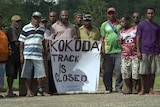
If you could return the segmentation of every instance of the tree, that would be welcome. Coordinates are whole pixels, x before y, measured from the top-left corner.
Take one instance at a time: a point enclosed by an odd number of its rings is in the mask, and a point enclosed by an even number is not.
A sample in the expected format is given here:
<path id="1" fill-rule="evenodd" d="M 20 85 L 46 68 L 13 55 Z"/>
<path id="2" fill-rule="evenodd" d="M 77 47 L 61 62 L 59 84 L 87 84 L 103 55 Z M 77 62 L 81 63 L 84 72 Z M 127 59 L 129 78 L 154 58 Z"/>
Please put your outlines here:
<path id="1" fill-rule="evenodd" d="M 83 0 L 83 5 L 77 7 L 79 7 L 79 11 L 80 10 L 85 13 L 88 13 L 92 15 L 92 19 L 93 19 L 92 23 L 98 27 L 100 27 L 101 23 L 105 20 L 106 20 L 106 9 L 108 4 L 103 0 Z"/>

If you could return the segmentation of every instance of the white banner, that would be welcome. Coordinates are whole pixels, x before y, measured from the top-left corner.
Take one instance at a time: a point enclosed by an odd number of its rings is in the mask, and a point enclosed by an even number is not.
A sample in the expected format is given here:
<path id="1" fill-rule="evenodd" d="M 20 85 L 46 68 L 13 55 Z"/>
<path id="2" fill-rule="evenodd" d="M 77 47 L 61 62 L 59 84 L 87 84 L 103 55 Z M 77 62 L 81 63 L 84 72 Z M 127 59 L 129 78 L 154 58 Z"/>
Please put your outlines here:
<path id="1" fill-rule="evenodd" d="M 70 40 L 52 40 L 51 43 L 50 48 L 51 46 L 51 54 L 52 68 L 53 76 L 55 83 L 56 88 L 58 93 L 77 92 L 96 92 L 98 88 L 99 79 L 100 63 L 100 56 L 101 42 L 99 41 L 78 40 L 72 40 L 74 39 Z"/>

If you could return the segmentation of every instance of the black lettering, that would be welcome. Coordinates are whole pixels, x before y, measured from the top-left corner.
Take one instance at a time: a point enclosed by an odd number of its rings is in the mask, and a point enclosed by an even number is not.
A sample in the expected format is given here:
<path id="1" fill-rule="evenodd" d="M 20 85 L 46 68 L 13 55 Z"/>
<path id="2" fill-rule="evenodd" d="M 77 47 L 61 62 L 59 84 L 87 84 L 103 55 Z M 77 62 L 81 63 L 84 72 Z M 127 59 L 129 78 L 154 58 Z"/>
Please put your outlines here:
<path id="1" fill-rule="evenodd" d="M 63 75 L 63 81 L 66 82 L 67 80 L 67 75 L 65 75 L 67 74 Z"/>
<path id="2" fill-rule="evenodd" d="M 80 51 L 81 49 L 81 40 L 76 40 L 75 43 L 75 51 Z"/>
<path id="3" fill-rule="evenodd" d="M 96 48 L 99 52 L 100 50 L 98 46 L 98 43 L 95 41 L 92 45 L 91 50 L 91 52 L 93 48 Z"/>
<path id="4" fill-rule="evenodd" d="M 58 62 L 61 61 L 62 63 L 63 59 L 63 55 L 59 54 L 58 57 Z"/>
<path id="5" fill-rule="evenodd" d="M 66 56 L 65 54 L 64 61 L 69 61 L 67 54 Z"/>
<path id="6" fill-rule="evenodd" d="M 73 74 L 68 74 L 68 79 L 69 81 L 73 81 L 74 79 L 72 75 Z"/>
<path id="7" fill-rule="evenodd" d="M 79 62 L 79 58 L 78 60 L 79 56 L 75 56 L 75 62 Z"/>
<path id="8" fill-rule="evenodd" d="M 71 39 L 68 43 L 68 40 L 66 40 L 66 45 L 65 50 L 66 52 L 68 48 L 70 51 L 74 51 L 69 47 L 69 45 L 72 41 Z"/>
<path id="9" fill-rule="evenodd" d="M 87 80 L 87 76 L 86 75 L 82 75 L 81 77 L 81 81 L 84 82 L 88 81 Z"/>
<path id="10" fill-rule="evenodd" d="M 78 75 L 74 75 L 75 78 L 74 79 L 75 81 L 79 81 L 78 77 L 80 76 Z"/>
<path id="11" fill-rule="evenodd" d="M 57 73 L 55 73 L 55 78 L 57 82 L 60 82 L 60 75 Z"/>
<path id="12" fill-rule="evenodd" d="M 83 41 L 82 51 L 89 51 L 90 49 L 90 41 Z"/>
<path id="13" fill-rule="evenodd" d="M 70 55 L 69 58 L 70 62 L 73 62 L 74 60 L 74 55 Z"/>
<path id="14" fill-rule="evenodd" d="M 65 43 L 64 40 L 60 40 L 59 43 L 58 47 L 59 51 L 63 51 L 65 47 Z"/>
<path id="15" fill-rule="evenodd" d="M 54 63 L 56 60 L 55 56 L 56 58 L 57 55 L 56 54 L 52 54 Z"/>
<path id="16" fill-rule="evenodd" d="M 53 42 L 52 40 L 51 46 L 52 48 L 50 49 L 55 49 L 53 50 L 58 51 L 54 46 L 55 43 L 59 41 L 57 40 Z"/>

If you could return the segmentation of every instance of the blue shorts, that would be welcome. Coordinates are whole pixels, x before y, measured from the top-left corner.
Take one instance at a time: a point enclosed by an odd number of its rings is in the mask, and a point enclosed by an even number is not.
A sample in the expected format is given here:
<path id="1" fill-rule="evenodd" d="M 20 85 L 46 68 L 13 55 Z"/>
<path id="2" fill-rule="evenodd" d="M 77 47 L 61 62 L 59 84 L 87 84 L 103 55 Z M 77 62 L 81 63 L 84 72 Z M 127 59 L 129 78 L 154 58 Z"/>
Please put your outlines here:
<path id="1" fill-rule="evenodd" d="M 25 59 L 24 62 L 21 74 L 21 78 L 31 78 L 33 76 L 35 78 L 41 78 L 46 77 L 45 71 L 44 64 L 43 60 L 37 60 L 29 59 Z"/>

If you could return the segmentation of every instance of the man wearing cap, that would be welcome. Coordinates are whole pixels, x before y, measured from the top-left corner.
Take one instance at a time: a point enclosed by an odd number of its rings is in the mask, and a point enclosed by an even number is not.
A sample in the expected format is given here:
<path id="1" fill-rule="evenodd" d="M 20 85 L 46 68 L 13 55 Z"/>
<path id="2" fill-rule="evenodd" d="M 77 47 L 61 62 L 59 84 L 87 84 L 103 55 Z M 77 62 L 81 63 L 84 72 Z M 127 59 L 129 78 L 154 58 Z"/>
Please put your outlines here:
<path id="1" fill-rule="evenodd" d="M 100 33 L 98 29 L 98 27 L 97 29 L 94 25 L 93 27 L 91 20 L 92 21 L 91 15 L 89 14 L 85 14 L 83 17 L 83 24 L 79 29 L 79 31 L 80 39 L 87 40 L 100 40 Z"/>
<path id="2" fill-rule="evenodd" d="M 39 12 L 33 12 L 32 16 L 31 23 L 28 24 L 23 27 L 22 32 L 20 35 L 19 39 L 20 43 L 20 59 L 21 63 L 23 63 L 22 73 L 21 74 L 21 78 L 23 78 L 25 79 L 25 83 L 27 91 L 27 95 L 25 95 L 30 97 L 33 96 L 33 93 L 31 89 L 31 80 L 32 70 L 34 67 L 34 72 L 33 77 L 37 79 L 38 86 L 37 93 L 38 91 L 38 95 L 44 96 L 44 90 L 42 84 L 44 76 L 45 77 L 46 77 L 44 65 L 42 52 L 43 50 L 43 42 L 45 27 L 39 23 L 41 23 L 41 13 Z"/>
<path id="3" fill-rule="evenodd" d="M 21 17 L 18 15 L 13 15 L 11 18 L 12 23 L 11 24 L 11 25 L 7 31 L 6 33 L 8 38 L 9 44 L 10 42 L 11 52 L 9 58 L 6 65 L 6 70 L 7 82 L 8 86 L 7 95 L 5 96 L 10 97 L 14 97 L 17 95 L 13 93 L 12 87 L 14 79 L 18 78 L 17 77 L 17 74 L 20 69 L 20 59 L 19 44 L 20 44 L 18 40 L 21 30 Z"/>
<path id="4" fill-rule="evenodd" d="M 120 23 L 116 17 L 116 9 L 113 7 L 111 7 L 107 9 L 107 14 L 108 20 L 102 23 L 100 30 L 102 38 L 102 44 L 103 42 L 102 49 L 102 55 L 104 60 L 103 61 L 103 65 L 104 71 L 103 80 L 105 87 L 107 91 L 112 92 L 112 81 L 113 71 L 115 71 L 116 75 L 115 91 L 120 92 L 122 88 L 122 83 L 121 68 L 120 64 L 121 60 L 121 49 L 118 37 L 118 33 L 121 28 L 121 27 Z"/>
<path id="5" fill-rule="evenodd" d="M 83 22 L 82 18 L 83 20 L 83 14 L 81 12 L 78 12 L 74 13 L 74 20 L 75 24 L 73 25 L 75 28 L 77 32 L 78 30 L 82 25 L 82 20 Z"/>

